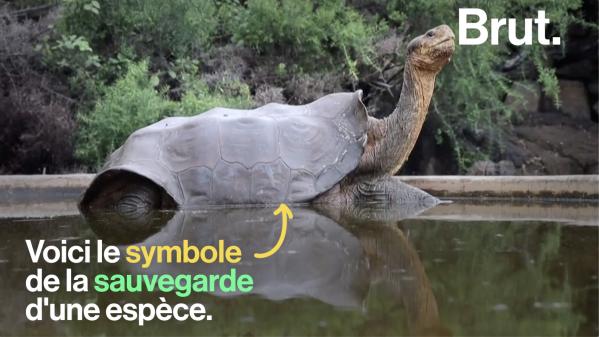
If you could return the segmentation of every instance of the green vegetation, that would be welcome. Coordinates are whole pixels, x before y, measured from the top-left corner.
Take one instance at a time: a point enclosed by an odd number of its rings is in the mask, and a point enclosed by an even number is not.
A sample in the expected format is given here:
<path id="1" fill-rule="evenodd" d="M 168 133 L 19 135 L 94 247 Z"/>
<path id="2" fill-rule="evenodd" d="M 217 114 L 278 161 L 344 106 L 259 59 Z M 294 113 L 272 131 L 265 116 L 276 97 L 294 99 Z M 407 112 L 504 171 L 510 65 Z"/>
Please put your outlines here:
<path id="1" fill-rule="evenodd" d="M 77 152 L 78 157 L 86 162 L 97 166 L 101 165 L 107 155 L 114 151 L 136 129 L 146 126 L 168 116 L 194 115 L 216 106 L 239 107 L 247 107 L 251 104 L 249 90 L 245 84 L 237 83 L 228 83 L 229 86 L 236 85 L 239 90 L 236 94 L 223 95 L 208 88 L 204 82 L 186 74 L 181 76 L 187 81 L 182 84 L 186 91 L 180 102 L 167 99 L 165 89 L 157 89 L 159 85 L 159 76 L 149 74 L 147 61 L 142 62 L 128 64 L 126 74 L 112 85 L 106 88 L 90 113 L 79 113 L 80 128 Z"/>
<path id="2" fill-rule="evenodd" d="M 80 136 L 78 150 L 78 156 L 87 162 L 99 165 L 106 155 L 116 149 L 129 134 L 138 128 L 156 121 L 171 114 L 174 109 L 174 103 L 164 99 L 163 94 L 158 92 L 153 88 L 158 84 L 158 78 L 154 76 L 148 76 L 147 63 L 143 62 L 138 64 L 131 64 L 125 76 L 107 89 L 103 97 L 99 99 L 91 113 L 79 115 L 80 123 Z"/>
<path id="3" fill-rule="evenodd" d="M 336 90 L 365 89 L 367 103 L 374 110 L 379 110 L 376 98 L 401 88 L 401 72 L 394 78 L 385 78 L 384 69 L 401 66 L 405 58 L 405 46 L 411 38 L 439 24 L 447 23 L 457 32 L 458 7 L 483 7 L 491 17 L 533 17 L 542 6 L 553 23 L 550 33 L 562 36 L 564 43 L 566 30 L 573 22 L 589 25 L 578 18 L 582 0 L 569 1 L 513 0 L 503 1 L 481 0 L 460 1 L 396 0 L 323 0 L 305 1 L 289 0 L 207 1 L 201 0 L 137 1 L 62 0 L 55 7 L 59 8 L 49 32 L 33 35 L 36 46 L 32 59 L 40 60 L 50 77 L 60 79 L 63 90 L 54 90 L 77 103 L 69 107 L 78 122 L 74 145 L 79 163 L 93 169 L 134 130 L 166 116 L 196 114 L 216 106 L 247 107 L 255 105 L 251 95 L 276 87 L 288 103 L 302 103 Z M 557 101 L 559 88 L 545 48 L 537 47 L 493 46 L 487 44 L 472 48 L 457 48 L 453 61 L 439 77 L 431 111 L 443 125 L 437 132 L 437 142 L 450 142 L 461 170 L 467 168 L 473 160 L 487 157 L 496 148 L 503 129 L 509 126 L 514 117 L 510 108 L 503 103 L 512 81 L 532 76 L 523 69 L 530 64 L 535 71 L 531 78 L 541 83 L 547 95 Z M 481 147 L 466 147 L 464 134 L 488 134 L 490 139 Z M 502 68 L 505 62 L 513 57 L 521 57 L 521 67 L 507 74 Z M 394 41 L 400 45 L 392 54 L 383 55 L 379 47 L 383 41 Z"/>
<path id="4" fill-rule="evenodd" d="M 369 64 L 374 52 L 372 45 L 385 27 L 384 23 L 376 20 L 367 21 L 355 10 L 347 6 L 342 1 L 330 0 L 312 2 L 288 0 L 256 0 L 248 2 L 247 7 L 231 5 L 223 9 L 228 13 L 224 18 L 224 27 L 227 33 L 231 35 L 233 41 L 253 48 L 266 54 L 275 54 L 282 50 L 285 56 L 291 56 L 298 65 L 308 70 L 332 70 L 344 62 L 347 71 L 354 73 L 356 62 Z"/>

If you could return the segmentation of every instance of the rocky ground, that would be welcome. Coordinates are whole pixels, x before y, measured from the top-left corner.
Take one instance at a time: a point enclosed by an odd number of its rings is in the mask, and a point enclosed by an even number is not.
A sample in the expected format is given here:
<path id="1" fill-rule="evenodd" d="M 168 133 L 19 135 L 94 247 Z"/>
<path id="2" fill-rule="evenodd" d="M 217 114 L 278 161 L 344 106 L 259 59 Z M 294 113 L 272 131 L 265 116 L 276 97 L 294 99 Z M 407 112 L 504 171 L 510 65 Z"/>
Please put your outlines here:
<path id="1" fill-rule="evenodd" d="M 597 102 L 595 97 L 594 108 L 590 107 L 589 100 L 592 96 L 587 90 L 588 85 L 581 81 L 560 79 L 561 106 L 557 107 L 542 95 L 537 83 L 526 83 L 527 88 L 533 88 L 525 94 L 525 102 L 515 107 L 524 118 L 516 123 L 510 130 L 506 130 L 506 136 L 499 151 L 501 160 L 497 162 L 487 161 L 476 162 L 467 173 L 481 175 L 501 175 L 522 174 L 527 175 L 550 174 L 598 174 L 598 141 Z M 594 87 L 596 98 L 596 77 Z M 521 86 L 525 84 L 515 83 Z"/>

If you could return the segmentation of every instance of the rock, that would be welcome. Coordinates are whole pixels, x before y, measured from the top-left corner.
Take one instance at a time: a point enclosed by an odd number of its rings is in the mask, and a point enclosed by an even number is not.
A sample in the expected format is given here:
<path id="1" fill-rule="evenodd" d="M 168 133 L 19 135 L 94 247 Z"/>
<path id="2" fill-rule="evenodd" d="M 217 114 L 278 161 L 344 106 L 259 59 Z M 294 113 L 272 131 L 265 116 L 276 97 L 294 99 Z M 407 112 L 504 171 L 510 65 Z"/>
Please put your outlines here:
<path id="1" fill-rule="evenodd" d="M 489 160 L 482 160 L 484 161 L 480 161 L 474 162 L 467 172 L 468 175 L 495 175 L 495 163 Z"/>
<path id="2" fill-rule="evenodd" d="M 501 160 L 496 164 L 498 175 L 506 176 L 507 175 L 515 175 L 516 171 L 516 169 L 514 163 L 510 161 L 506 160 Z"/>
<path id="3" fill-rule="evenodd" d="M 590 120 L 590 109 L 586 90 L 584 84 L 578 81 L 563 80 L 559 80 L 560 98 L 561 104 L 559 111 L 569 116 L 574 119 L 583 120 Z"/>
<path id="4" fill-rule="evenodd" d="M 541 175 L 545 174 L 545 172 L 543 164 L 540 158 L 541 157 L 531 157 L 527 162 L 522 165 L 521 170 L 522 174 L 525 175 Z"/>
<path id="5" fill-rule="evenodd" d="M 535 143 L 523 140 L 523 144 L 531 155 L 527 161 L 522 164 L 520 170 L 523 175 L 543 175 L 552 174 L 556 175 L 571 174 L 578 174 L 583 173 L 579 164 L 573 159 L 559 154 L 558 152 L 544 148 Z"/>
<path id="6" fill-rule="evenodd" d="M 577 174 L 582 174 L 583 172 L 582 168 L 573 160 L 569 158 L 561 156 L 557 153 L 552 151 L 543 151 L 540 155 L 541 160 L 543 164 L 546 174 L 554 175 Z"/>
<path id="7" fill-rule="evenodd" d="M 535 112 L 539 109 L 540 87 L 538 83 L 532 82 L 515 82 L 512 87 L 513 93 L 508 94 L 505 100 L 505 104 L 517 113 L 517 114 L 524 115 Z"/>
<path id="8" fill-rule="evenodd" d="M 511 134 L 508 134 L 499 147 L 501 151 L 498 155 L 502 158 L 511 161 L 515 167 L 521 167 L 533 155 L 528 151 L 524 141 L 518 138 Z"/>
<path id="9" fill-rule="evenodd" d="M 561 124 L 559 125 L 551 125 L 523 126 L 514 128 L 516 135 L 524 140 L 528 151 L 536 156 L 540 157 L 547 174 L 567 174 L 586 173 L 598 162 L 597 147 L 598 149 L 597 126 L 594 125 L 586 129 Z"/>
<path id="10" fill-rule="evenodd" d="M 502 160 L 497 163 L 489 160 L 482 160 L 474 163 L 468 170 L 468 175 L 485 175 L 489 176 L 500 175 L 513 175 L 516 173 L 516 169 L 514 165 L 511 161 Z"/>
<path id="11" fill-rule="evenodd" d="M 527 59 L 528 53 L 524 51 L 522 51 L 517 54 L 504 62 L 502 66 L 502 71 L 505 72 L 513 70 L 517 68 Z"/>

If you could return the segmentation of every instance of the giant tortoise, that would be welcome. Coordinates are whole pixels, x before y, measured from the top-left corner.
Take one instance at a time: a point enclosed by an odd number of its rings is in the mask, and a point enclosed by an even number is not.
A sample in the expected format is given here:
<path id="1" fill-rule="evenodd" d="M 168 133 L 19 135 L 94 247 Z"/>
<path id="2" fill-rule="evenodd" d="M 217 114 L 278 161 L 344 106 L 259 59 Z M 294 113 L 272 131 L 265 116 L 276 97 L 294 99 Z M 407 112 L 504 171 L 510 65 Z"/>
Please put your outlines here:
<path id="1" fill-rule="evenodd" d="M 272 103 L 252 110 L 216 108 L 192 117 L 170 117 L 134 132 L 110 157 L 83 196 L 80 205 L 83 210 L 110 209 L 125 213 L 136 213 L 158 208 L 195 208 L 211 205 L 297 203 L 311 203 L 346 205 L 365 202 L 402 203 L 436 199 L 422 191 L 404 184 L 391 177 L 402 165 L 413 148 L 425 118 L 433 91 L 436 76 L 449 61 L 454 49 L 454 34 L 448 26 L 442 24 L 409 42 L 401 97 L 393 113 L 383 119 L 370 118 L 362 101 L 362 91 L 330 94 L 309 104 L 295 106 Z"/>

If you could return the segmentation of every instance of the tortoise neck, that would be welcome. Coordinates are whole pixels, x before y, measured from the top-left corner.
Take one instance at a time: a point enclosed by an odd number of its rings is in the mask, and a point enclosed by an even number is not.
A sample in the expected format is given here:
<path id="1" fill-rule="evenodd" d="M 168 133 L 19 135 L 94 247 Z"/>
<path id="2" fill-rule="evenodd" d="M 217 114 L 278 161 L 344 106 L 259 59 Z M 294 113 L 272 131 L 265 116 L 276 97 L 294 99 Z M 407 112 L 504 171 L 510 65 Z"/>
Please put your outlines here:
<path id="1" fill-rule="evenodd" d="M 407 159 L 413 148 L 419 135 L 427 114 L 434 87 L 436 72 L 425 71 L 417 69 L 412 62 L 408 59 L 405 66 L 401 96 L 394 110 L 391 115 L 384 119 L 384 123 L 386 132 L 384 147 L 382 153 L 387 162 L 385 166 L 385 171 L 390 174 L 395 174 L 402 166 Z"/>

